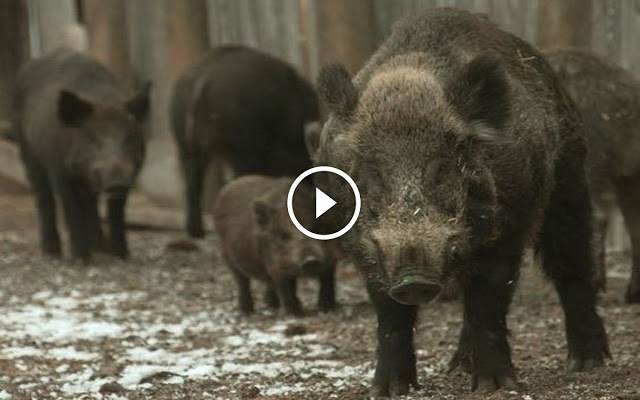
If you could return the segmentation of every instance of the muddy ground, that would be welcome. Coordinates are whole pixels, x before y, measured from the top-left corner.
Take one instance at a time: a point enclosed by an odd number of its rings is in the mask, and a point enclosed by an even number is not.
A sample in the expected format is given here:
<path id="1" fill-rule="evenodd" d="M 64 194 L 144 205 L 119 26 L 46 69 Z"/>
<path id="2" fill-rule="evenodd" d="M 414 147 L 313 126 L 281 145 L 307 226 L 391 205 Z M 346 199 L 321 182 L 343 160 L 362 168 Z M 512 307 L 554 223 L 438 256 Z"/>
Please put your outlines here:
<path id="1" fill-rule="evenodd" d="M 261 301 L 261 288 L 254 285 L 259 311 L 251 318 L 240 318 L 235 309 L 233 281 L 218 257 L 212 235 L 196 243 L 196 250 L 170 244 L 186 238 L 180 230 L 159 232 L 140 231 L 129 233 L 132 257 L 127 263 L 104 256 L 87 266 L 44 258 L 39 255 L 34 209 L 28 194 L 5 187 L 0 195 L 0 399 L 365 399 L 373 371 L 375 316 L 356 273 L 348 264 L 339 270 L 338 296 L 341 307 L 336 313 L 324 314 L 314 311 L 315 283 L 306 281 L 300 290 L 309 315 L 300 319 L 287 318 L 266 309 Z M 570 375 L 563 370 L 566 353 L 562 315 L 555 293 L 535 267 L 524 269 L 509 319 L 514 358 L 519 378 L 526 388 L 522 393 L 500 391 L 487 398 L 501 399 L 640 399 L 640 306 L 627 306 L 620 302 L 629 269 L 627 258 L 618 257 L 609 270 L 609 290 L 602 298 L 600 311 L 606 320 L 613 356 L 605 369 Z M 436 304 L 421 310 L 417 336 L 419 379 L 422 387 L 406 398 L 413 399 L 478 399 L 487 397 L 469 392 L 469 377 L 459 372 L 446 375 L 445 366 L 453 352 L 461 322 L 459 304 Z M 180 213 L 155 207 L 143 199 L 135 199 L 128 214 L 135 221 L 179 228 L 181 219 Z"/>

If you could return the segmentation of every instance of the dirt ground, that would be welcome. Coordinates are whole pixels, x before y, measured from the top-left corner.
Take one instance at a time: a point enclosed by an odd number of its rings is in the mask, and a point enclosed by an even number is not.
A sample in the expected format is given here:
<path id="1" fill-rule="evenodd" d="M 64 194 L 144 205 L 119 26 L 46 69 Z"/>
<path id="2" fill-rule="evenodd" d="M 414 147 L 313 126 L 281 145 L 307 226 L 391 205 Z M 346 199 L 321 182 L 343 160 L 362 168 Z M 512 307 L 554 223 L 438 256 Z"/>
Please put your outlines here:
<path id="1" fill-rule="evenodd" d="M 36 218 L 30 197 L 19 190 L 6 191 L 0 193 L 0 399 L 365 399 L 373 370 L 376 320 L 357 273 L 348 265 L 339 270 L 338 297 L 341 307 L 336 313 L 324 314 L 314 311 L 315 282 L 304 282 L 300 292 L 309 315 L 295 320 L 267 310 L 261 301 L 261 288 L 254 284 L 259 312 L 249 318 L 241 318 L 235 310 L 235 288 L 229 274 L 218 258 L 213 234 L 195 243 L 198 249 L 169 245 L 186 237 L 180 230 L 159 232 L 140 231 L 129 233 L 132 257 L 127 263 L 103 256 L 89 266 L 47 259 L 38 254 Z M 490 396 L 470 393 L 469 377 L 458 371 L 448 375 L 444 368 L 454 350 L 461 322 L 460 305 L 437 303 L 421 310 L 416 342 L 420 388 L 407 399 L 640 399 L 640 306 L 626 306 L 620 301 L 629 271 L 628 261 L 621 256 L 609 269 L 609 291 L 603 296 L 600 310 L 606 321 L 613 357 L 606 367 L 589 373 L 567 374 L 564 369 L 566 353 L 562 314 L 555 293 L 536 268 L 525 267 L 509 318 L 514 361 L 525 389 L 522 393 L 500 391 Z M 133 221 L 180 227 L 181 213 L 159 209 L 137 198 L 128 213 Z"/>

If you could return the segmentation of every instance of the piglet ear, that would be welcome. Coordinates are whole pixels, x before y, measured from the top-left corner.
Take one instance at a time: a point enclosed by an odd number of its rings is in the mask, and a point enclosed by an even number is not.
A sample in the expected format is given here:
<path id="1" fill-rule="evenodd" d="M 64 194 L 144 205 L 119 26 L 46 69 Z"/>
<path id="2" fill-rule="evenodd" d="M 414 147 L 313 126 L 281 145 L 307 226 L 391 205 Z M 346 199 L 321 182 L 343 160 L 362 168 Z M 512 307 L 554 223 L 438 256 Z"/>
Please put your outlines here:
<path id="1" fill-rule="evenodd" d="M 322 101 L 326 103 L 330 111 L 340 116 L 348 116 L 352 114 L 356 107 L 358 102 L 358 94 L 349 74 L 343 65 L 339 64 L 328 64 L 321 69 L 318 78 L 318 90 Z"/>
<path id="2" fill-rule="evenodd" d="M 139 121 L 141 122 L 147 117 L 150 106 L 150 101 L 149 97 L 152 84 L 149 82 L 144 83 L 136 96 L 127 102 L 126 107 L 127 111 Z"/>
<path id="3" fill-rule="evenodd" d="M 78 127 L 94 112 L 94 108 L 92 104 L 69 91 L 62 89 L 59 95 L 58 102 L 58 117 L 62 124 L 68 127 Z"/>
<path id="4" fill-rule="evenodd" d="M 499 59 L 492 55 L 481 55 L 466 64 L 449 85 L 446 92 L 450 103 L 454 106 L 464 119 L 468 121 L 473 128 L 473 134 L 478 139 L 484 141 L 490 141 L 497 131 L 503 129 L 509 117 L 510 112 L 509 101 L 509 87 L 506 75 Z"/>
<path id="5" fill-rule="evenodd" d="M 255 200 L 253 203 L 253 210 L 255 215 L 256 221 L 260 227 L 266 227 L 269 223 L 271 219 L 273 212 L 272 206 L 268 204 L 262 200 Z"/>

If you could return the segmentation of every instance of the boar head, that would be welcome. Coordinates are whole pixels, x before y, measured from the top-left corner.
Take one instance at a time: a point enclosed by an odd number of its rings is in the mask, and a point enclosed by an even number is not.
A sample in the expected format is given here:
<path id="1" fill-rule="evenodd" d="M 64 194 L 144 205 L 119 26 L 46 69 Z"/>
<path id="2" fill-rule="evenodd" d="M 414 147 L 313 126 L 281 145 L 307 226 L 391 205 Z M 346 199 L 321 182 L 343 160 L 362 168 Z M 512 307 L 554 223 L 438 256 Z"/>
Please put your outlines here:
<path id="1" fill-rule="evenodd" d="M 294 226 L 288 215 L 286 203 L 286 194 L 291 183 L 288 179 L 285 184 L 275 186 L 271 192 L 253 201 L 253 208 L 256 230 L 256 241 L 260 249 L 260 255 L 267 266 L 270 276 L 275 279 L 305 275 L 316 275 L 326 268 L 327 264 L 324 251 L 319 242 L 304 235 Z M 313 223 L 314 218 L 309 207 L 314 204 L 310 189 L 301 184 L 296 191 L 293 205 L 297 218 L 303 225 L 308 226 Z"/>
<path id="2" fill-rule="evenodd" d="M 492 172 L 487 166 L 485 149 L 498 143 L 509 116 L 507 77 L 497 59 L 491 56 L 480 56 L 451 72 L 450 67 L 444 70 L 421 54 L 413 53 L 383 64 L 358 91 L 345 69 L 339 66 L 324 67 L 319 77 L 320 94 L 331 110 L 331 115 L 321 132 L 317 129 L 308 129 L 306 140 L 315 163 L 335 166 L 349 172 L 358 185 L 362 199 L 362 210 L 358 222 L 346 239 L 354 257 L 363 268 L 370 290 L 386 293 L 396 301 L 406 304 L 428 303 L 438 295 L 445 280 L 473 269 L 473 253 L 497 236 L 497 194 Z"/>
<path id="3" fill-rule="evenodd" d="M 125 101 L 111 101 L 107 103 L 88 100 L 70 90 L 62 89 L 59 93 L 57 107 L 58 118 L 70 147 L 64 165 L 72 175 L 89 184 L 96 193 L 103 192 L 110 196 L 116 197 L 124 195 L 132 186 L 142 163 L 145 151 L 145 138 L 142 132 L 142 124 L 148 112 L 150 84 L 146 84 L 136 96 Z"/>

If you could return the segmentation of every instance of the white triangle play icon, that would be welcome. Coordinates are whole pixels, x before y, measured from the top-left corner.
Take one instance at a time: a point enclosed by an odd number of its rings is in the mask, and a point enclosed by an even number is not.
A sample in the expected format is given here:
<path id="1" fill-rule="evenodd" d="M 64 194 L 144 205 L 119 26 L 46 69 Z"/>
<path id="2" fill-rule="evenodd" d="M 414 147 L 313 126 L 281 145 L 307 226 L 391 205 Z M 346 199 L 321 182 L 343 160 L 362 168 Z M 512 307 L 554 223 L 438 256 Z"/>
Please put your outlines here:
<path id="1" fill-rule="evenodd" d="M 316 205 L 315 210 L 316 210 L 315 215 L 316 219 L 322 215 L 338 203 L 335 201 L 321 190 L 317 188 L 315 188 Z"/>

